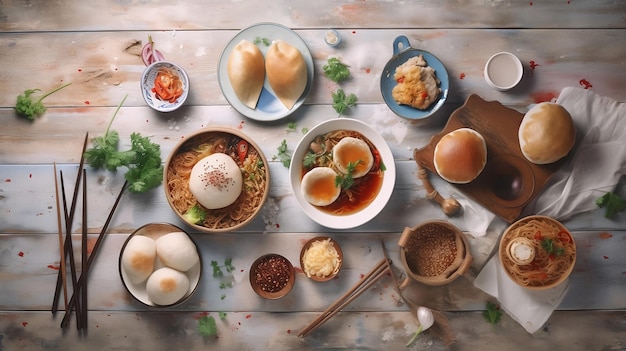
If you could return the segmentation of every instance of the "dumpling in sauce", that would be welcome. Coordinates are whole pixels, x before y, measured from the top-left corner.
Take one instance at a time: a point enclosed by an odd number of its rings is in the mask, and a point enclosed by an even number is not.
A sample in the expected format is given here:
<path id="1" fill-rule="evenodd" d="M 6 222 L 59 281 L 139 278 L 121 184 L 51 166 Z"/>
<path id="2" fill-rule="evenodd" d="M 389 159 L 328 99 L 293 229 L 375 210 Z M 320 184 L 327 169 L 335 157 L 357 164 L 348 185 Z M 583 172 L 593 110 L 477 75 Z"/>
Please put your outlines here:
<path id="1" fill-rule="evenodd" d="M 277 97 L 288 110 L 292 108 L 303 93 L 306 87 L 307 81 L 307 68 L 306 63 L 301 53 L 297 48 L 282 40 L 273 41 L 267 52 L 265 61 L 267 78 L 270 85 Z"/>
<path id="2" fill-rule="evenodd" d="M 246 40 L 242 40 L 233 48 L 228 59 L 227 66 L 228 76 L 232 87 L 236 95 L 240 101 L 251 109 L 255 109 L 261 94 L 265 77 L 265 61 L 262 52 L 256 45 L 251 42 Z"/>

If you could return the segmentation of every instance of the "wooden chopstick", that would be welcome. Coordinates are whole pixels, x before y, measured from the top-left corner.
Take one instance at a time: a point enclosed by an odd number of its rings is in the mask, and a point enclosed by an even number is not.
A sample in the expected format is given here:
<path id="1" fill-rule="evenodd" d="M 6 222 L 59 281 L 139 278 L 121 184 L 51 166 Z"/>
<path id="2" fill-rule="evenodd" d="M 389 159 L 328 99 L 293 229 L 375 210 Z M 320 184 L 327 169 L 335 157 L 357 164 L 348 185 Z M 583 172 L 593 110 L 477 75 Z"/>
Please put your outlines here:
<path id="1" fill-rule="evenodd" d="M 64 303 L 65 309 L 67 309 L 68 303 L 68 295 L 66 281 L 66 265 L 64 245 L 62 224 L 60 203 L 57 170 L 56 162 L 54 162 L 54 167 L 55 197 L 56 201 L 57 217 L 57 221 L 60 255 L 60 275 L 57 276 L 61 278 L 61 282 L 63 289 Z M 53 300 L 53 312 L 60 293 L 60 289 L 55 289 L 55 294 Z"/>
<path id="2" fill-rule="evenodd" d="M 315 329 L 324 323 L 359 296 L 386 274 L 390 272 L 388 261 L 387 259 L 383 259 L 373 268 L 349 290 L 326 309 L 313 321 L 299 332 L 298 336 L 302 337 L 307 335 Z"/>
<path id="3" fill-rule="evenodd" d="M 87 274 L 87 265 L 88 255 L 87 248 L 88 244 L 87 227 L 88 229 L 87 220 L 87 189 L 86 170 L 83 170 L 83 174 L 82 219 L 82 238 L 81 247 L 82 251 L 81 258 L 81 277 Z M 87 300 L 87 284 L 83 284 L 81 291 L 82 293 L 80 307 L 81 311 L 80 313 L 80 317 L 82 320 L 82 325 L 84 329 L 87 329 L 87 313 L 88 309 Z"/>
<path id="4" fill-rule="evenodd" d="M 88 132 L 87 132 L 84 139 L 76 182 L 74 190 L 73 199 L 70 210 L 68 215 L 67 205 L 62 175 L 62 170 L 61 173 L 61 179 L 63 195 L 63 200 L 65 216 L 64 218 L 66 223 L 66 234 L 65 245 L 63 249 L 65 253 L 61 258 L 61 262 L 65 262 L 66 258 L 65 254 L 69 254 L 71 267 L 74 267 L 74 259 L 71 238 L 71 230 L 76 203 L 76 199 L 78 194 L 78 190 L 80 183 L 81 174 L 84 163 L 84 156 L 88 141 Z M 54 316 L 58 310 L 58 296 L 62 287 L 66 290 L 66 281 L 63 276 L 66 275 L 66 271 L 60 269 L 57 277 L 57 281 L 51 311 Z M 76 284 L 76 275 L 75 268 L 72 272 L 72 282 L 74 289 Z M 67 309 L 67 300 L 66 302 L 66 311 Z"/>
<path id="5" fill-rule="evenodd" d="M 73 291 L 73 293 L 68 304 L 68 310 L 66 310 L 64 317 L 61 323 L 61 327 L 64 328 L 68 325 L 71 310 L 76 306 L 77 300 L 82 287 L 86 286 L 87 282 L 87 275 L 88 273 L 105 236 L 113 216 L 123 194 L 127 187 L 128 183 L 129 182 L 125 181 L 105 222 L 100 233 L 97 238 L 91 253 L 88 258 L 86 270 L 81 275 L 78 282 L 77 290 Z"/>
<path id="6" fill-rule="evenodd" d="M 60 174 L 61 186 L 63 202 L 65 214 L 66 226 L 65 248 L 65 252 L 68 253 L 70 262 L 70 270 L 72 283 L 72 287 L 73 291 L 76 291 L 78 287 L 77 280 L 76 267 L 74 255 L 73 245 L 71 235 L 71 221 L 68 225 L 68 214 L 67 203 L 65 195 L 65 191 L 63 174 L 61 170 Z M 76 326 L 80 328 L 80 324 Z M 67 314 L 68 309 L 66 309 Z M 53 315 L 55 312 L 53 310 Z M 69 309 L 69 302 L 68 307 Z"/>

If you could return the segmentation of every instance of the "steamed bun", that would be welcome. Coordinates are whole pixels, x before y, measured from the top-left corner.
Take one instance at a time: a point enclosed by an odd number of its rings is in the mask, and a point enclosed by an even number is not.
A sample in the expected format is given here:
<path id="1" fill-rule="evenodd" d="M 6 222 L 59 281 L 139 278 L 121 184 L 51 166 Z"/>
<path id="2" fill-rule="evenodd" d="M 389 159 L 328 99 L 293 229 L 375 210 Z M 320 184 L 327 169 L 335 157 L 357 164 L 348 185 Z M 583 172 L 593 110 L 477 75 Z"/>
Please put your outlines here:
<path id="1" fill-rule="evenodd" d="M 307 65 L 301 53 L 297 48 L 282 40 L 274 40 L 270 46 L 267 52 L 265 60 L 265 65 L 268 82 L 279 100 L 289 109 L 293 107 L 305 90 L 307 82 Z"/>
<path id="2" fill-rule="evenodd" d="M 522 153 L 530 162 L 537 164 L 546 164 L 554 162 L 566 156 L 573 147 L 576 140 L 576 130 L 571 116 L 567 110 L 562 106 L 558 104 L 550 102 L 542 102 L 531 108 L 524 116 L 520 125 L 518 133 L 519 142 Z"/>
<path id="3" fill-rule="evenodd" d="M 146 288 L 149 299 L 154 303 L 158 305 L 170 305 L 178 301 L 184 297 L 189 289 L 190 283 L 186 274 L 168 267 L 163 267 L 153 272 L 148 279 L 146 284 Z"/>
<path id="4" fill-rule="evenodd" d="M 236 95 L 240 101 L 251 109 L 255 109 L 261 94 L 265 77 L 265 64 L 263 55 L 260 49 L 254 44 L 246 40 L 242 40 L 232 49 L 227 62 L 227 70 L 229 79 L 232 87 Z"/>
<path id="5" fill-rule="evenodd" d="M 138 284 L 144 282 L 150 275 L 153 271 L 156 257 L 156 242 L 151 238 L 141 235 L 134 235 L 127 243 L 122 256 L 121 262 L 122 268 L 133 284 Z"/>
<path id="6" fill-rule="evenodd" d="M 199 256 L 195 245 L 186 233 L 180 232 L 173 232 L 159 237 L 156 241 L 156 251 L 159 259 L 164 265 L 181 271 L 186 271 L 192 268 L 199 260 Z"/>
<path id="7" fill-rule="evenodd" d="M 223 153 L 215 153 L 202 159 L 196 163 L 192 169 L 189 181 L 189 189 L 198 202 L 207 209 L 216 209 L 223 208 L 235 202 L 242 192 L 243 178 L 241 170 L 235 161 L 229 156 Z"/>

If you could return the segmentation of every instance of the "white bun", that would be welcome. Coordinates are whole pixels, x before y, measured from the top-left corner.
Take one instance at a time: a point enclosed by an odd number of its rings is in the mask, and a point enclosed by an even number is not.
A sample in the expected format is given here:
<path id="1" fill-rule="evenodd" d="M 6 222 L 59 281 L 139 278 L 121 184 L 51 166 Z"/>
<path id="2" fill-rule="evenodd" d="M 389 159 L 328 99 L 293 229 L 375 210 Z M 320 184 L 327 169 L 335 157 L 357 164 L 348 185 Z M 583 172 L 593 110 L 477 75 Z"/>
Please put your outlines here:
<path id="1" fill-rule="evenodd" d="M 443 136 L 437 144 L 434 151 L 434 165 L 437 172 L 443 179 L 449 182 L 462 184 L 471 182 L 481 173 L 485 166 L 487 161 L 487 150 L 486 143 L 481 134 L 470 128 L 461 128 L 448 133 Z"/>
<path id="2" fill-rule="evenodd" d="M 192 169 L 189 182 L 189 189 L 199 203 L 208 209 L 216 209 L 223 208 L 235 202 L 241 193 L 242 189 L 242 172 L 234 160 L 229 156 L 223 153 L 215 153 L 202 159 L 196 163 Z"/>
<path id="3" fill-rule="evenodd" d="M 333 161 L 338 170 L 344 174 L 348 174 L 348 165 L 351 163 L 356 164 L 352 174 L 352 178 L 358 178 L 366 175 L 374 164 L 374 158 L 370 149 L 367 143 L 360 139 L 352 137 L 343 137 L 333 148 Z"/>
<path id="4" fill-rule="evenodd" d="M 156 258 L 156 242 L 151 238 L 140 235 L 134 235 L 125 246 L 121 262 L 122 268 L 132 283 L 137 284 L 144 282 L 150 275 L 153 271 Z"/>
<path id="5" fill-rule="evenodd" d="M 159 237 L 156 241 L 156 252 L 161 262 L 166 266 L 182 271 L 187 271 L 199 262 L 199 256 L 195 245 L 186 233 L 180 232 L 173 232 Z"/>
<path id="6" fill-rule="evenodd" d="M 315 206 L 327 206 L 334 202 L 340 194 L 341 188 L 336 185 L 335 181 L 337 174 L 334 170 L 329 167 L 316 167 L 306 173 L 302 179 L 301 186 L 301 190 L 304 197 L 308 202 Z"/>
<path id="7" fill-rule="evenodd" d="M 236 95 L 240 101 L 251 109 L 255 109 L 262 91 L 265 77 L 265 63 L 263 55 L 260 49 L 254 44 L 246 40 L 242 40 L 232 49 L 227 62 L 227 70 L 229 79 L 232 87 Z"/>
<path id="8" fill-rule="evenodd" d="M 519 127 L 518 136 L 521 150 L 524 156 L 531 162 L 537 164 L 547 164 L 552 163 L 566 156 L 575 144 L 576 136 L 576 130 L 570 114 L 564 107 L 558 104 L 549 102 L 542 102 L 531 108 L 525 115 Z"/>
<path id="9" fill-rule="evenodd" d="M 182 299 L 188 292 L 190 284 L 189 280 L 186 274 L 168 267 L 163 267 L 153 272 L 148 279 L 146 285 L 146 290 L 149 298 L 154 304 L 161 305 L 170 305 Z"/>
<path id="10" fill-rule="evenodd" d="M 265 62 L 266 74 L 270 85 L 276 96 L 288 110 L 292 108 L 305 90 L 307 82 L 307 68 L 306 63 L 301 53 L 297 48 L 282 40 L 274 40 L 270 46 L 266 55 Z"/>

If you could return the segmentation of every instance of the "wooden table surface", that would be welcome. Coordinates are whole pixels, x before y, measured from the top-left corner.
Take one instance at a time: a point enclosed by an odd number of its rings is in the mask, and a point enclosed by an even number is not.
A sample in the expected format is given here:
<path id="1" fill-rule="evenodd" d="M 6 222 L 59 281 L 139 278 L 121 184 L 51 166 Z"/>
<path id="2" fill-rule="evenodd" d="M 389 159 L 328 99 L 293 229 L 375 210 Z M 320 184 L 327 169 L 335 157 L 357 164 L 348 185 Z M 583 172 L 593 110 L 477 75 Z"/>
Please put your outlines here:
<path id="1" fill-rule="evenodd" d="M 464 216 L 447 218 L 427 196 L 418 178 L 412 150 L 425 145 L 472 93 L 524 113 L 533 103 L 555 99 L 564 87 L 581 87 L 626 103 L 626 2 L 605 0 L 513 1 L 424 1 L 266 1 L 56 0 L 0 0 L 0 201 L 0 350 L 168 349 L 273 350 L 358 350 L 403 349 L 416 328 L 416 320 L 394 289 L 392 279 L 387 276 L 311 335 L 300 339 L 296 333 L 335 300 L 384 256 L 380 241 L 384 242 L 398 276 L 403 273 L 397 243 L 403 229 L 429 219 L 447 219 L 465 232 L 475 259 L 467 275 L 444 287 L 409 286 L 403 293 L 410 300 L 445 312 L 457 341 L 447 344 L 428 330 L 409 349 L 448 350 L 520 350 L 524 349 L 626 350 L 626 257 L 626 216 L 605 219 L 601 210 L 584 213 L 565 221 L 577 241 L 578 258 L 567 295 L 543 328 L 531 335 L 506 314 L 495 327 L 481 317 L 487 301 L 498 302 L 473 286 L 473 280 L 493 252 L 506 223 L 497 217 L 483 237 L 470 234 L 476 230 Z M 89 275 L 89 329 L 81 334 L 72 323 L 65 330 L 60 327 L 62 313 L 52 317 L 50 308 L 60 260 L 59 256 L 53 163 L 71 180 L 76 176 L 84 135 L 101 136 L 116 107 L 125 95 L 129 96 L 111 128 L 119 132 L 122 146 L 128 146 L 130 133 L 138 131 L 160 145 L 164 159 L 180 139 L 200 128 L 217 125 L 240 129 L 254 139 L 270 161 L 271 190 L 260 216 L 238 232 L 216 235 L 197 233 L 175 217 L 160 188 L 141 195 L 125 193 Z M 291 151 L 303 136 L 301 130 L 338 116 L 332 107 L 331 92 L 339 87 L 358 96 L 358 105 L 345 114 L 374 126 L 390 145 L 397 168 L 396 186 L 387 207 L 368 224 L 345 230 L 330 230 L 312 221 L 299 209 L 289 187 L 288 170 L 274 157 L 283 139 Z M 217 72 L 221 51 L 240 30 L 261 22 L 278 23 L 294 30 L 310 48 L 315 68 L 314 82 L 303 106 L 287 118 L 269 123 L 244 117 L 229 105 L 218 84 Z M 200 248 L 204 262 L 234 259 L 233 287 L 224 290 L 206 269 L 197 292 L 183 305 L 165 309 L 149 308 L 134 300 L 123 287 L 118 270 L 119 249 L 132 231 L 148 222 L 168 222 L 187 228 Z M 441 112 L 422 124 L 394 115 L 384 102 L 380 90 L 381 72 L 393 53 L 392 42 L 399 34 L 408 37 L 412 47 L 431 52 L 444 63 L 450 78 L 449 96 Z M 254 294 L 247 280 L 249 265 L 257 257 L 272 250 L 297 263 L 302 242 L 323 233 L 339 241 L 346 256 L 340 278 L 327 283 L 314 283 L 299 272 L 294 290 L 282 300 L 263 300 Z M 144 67 L 139 51 L 150 35 L 168 59 L 186 68 L 193 88 L 184 107 L 168 114 L 157 113 L 145 105 L 138 84 Z M 87 227 L 92 246 L 123 183 L 123 175 L 87 168 L 89 216 L 85 224 L 77 217 L 73 234 L 74 248 L 79 247 L 83 224 Z M 512 51 L 524 64 L 524 77 L 518 88 L 498 93 L 482 79 L 485 60 L 498 51 Z M 30 88 L 48 90 L 66 81 L 73 84 L 44 100 L 49 110 L 33 122 L 18 117 L 13 110 L 17 95 Z M 333 56 L 350 65 L 352 78 L 339 86 L 323 76 L 322 67 Z M 199 317 L 209 314 L 218 320 L 218 337 L 203 338 L 197 330 Z M 331 27 L 338 30 L 344 42 L 337 49 L 324 44 L 324 32 Z M 459 193 L 454 187 L 433 176 L 434 186 L 446 197 Z M 73 181 L 66 181 L 68 194 L 73 190 Z"/>

